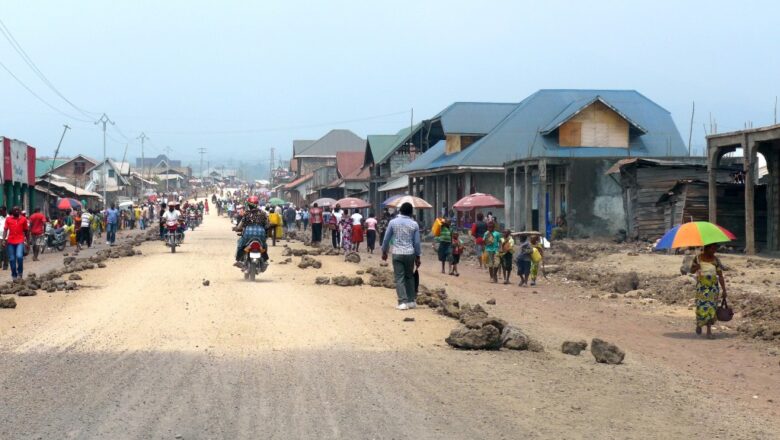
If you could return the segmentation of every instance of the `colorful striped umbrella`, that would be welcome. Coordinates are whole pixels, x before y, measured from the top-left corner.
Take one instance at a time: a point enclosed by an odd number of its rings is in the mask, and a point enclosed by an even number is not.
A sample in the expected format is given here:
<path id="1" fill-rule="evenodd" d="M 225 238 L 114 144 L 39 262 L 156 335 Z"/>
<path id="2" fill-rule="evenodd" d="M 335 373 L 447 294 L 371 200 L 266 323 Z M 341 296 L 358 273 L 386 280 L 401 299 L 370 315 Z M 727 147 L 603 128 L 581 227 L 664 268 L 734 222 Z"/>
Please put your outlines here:
<path id="1" fill-rule="evenodd" d="M 736 239 L 735 235 L 724 228 L 713 223 L 702 221 L 696 221 L 682 224 L 676 226 L 664 234 L 655 247 L 657 249 L 665 249 L 689 247 L 700 247 L 715 243 L 727 242 Z"/>
<path id="2" fill-rule="evenodd" d="M 60 210 L 70 210 L 81 209 L 82 205 L 78 200 L 71 198 L 61 198 L 57 203 L 57 208 Z"/>

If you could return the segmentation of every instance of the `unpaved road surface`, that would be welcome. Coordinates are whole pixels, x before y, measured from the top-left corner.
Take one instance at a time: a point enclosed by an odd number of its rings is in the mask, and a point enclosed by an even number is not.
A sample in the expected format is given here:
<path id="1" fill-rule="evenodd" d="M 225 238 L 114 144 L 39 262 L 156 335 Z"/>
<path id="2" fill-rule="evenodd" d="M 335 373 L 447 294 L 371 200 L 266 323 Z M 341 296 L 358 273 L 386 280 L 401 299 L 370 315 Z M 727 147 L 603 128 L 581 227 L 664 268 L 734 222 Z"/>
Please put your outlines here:
<path id="1" fill-rule="evenodd" d="M 293 264 L 272 266 L 256 283 L 245 282 L 231 263 L 236 241 L 225 219 L 211 215 L 202 228 L 188 234 L 185 245 L 174 255 L 159 243 L 144 243 L 141 256 L 107 262 L 108 268 L 84 272 L 81 291 L 19 298 L 17 310 L 0 310 L 0 439 L 176 439 L 299 439 L 322 438 L 388 439 L 509 439 L 780 438 L 780 427 L 771 402 L 757 408 L 735 398 L 739 382 L 725 377 L 729 390 L 707 385 L 717 371 L 709 359 L 690 356 L 704 371 L 656 358 L 654 352 L 626 345 L 626 364 L 618 366 L 597 365 L 588 351 L 577 357 L 565 356 L 557 350 L 564 337 L 594 336 L 619 342 L 635 341 L 612 326 L 595 335 L 593 325 L 573 325 L 577 320 L 588 323 L 589 314 L 612 313 L 583 307 L 576 320 L 570 312 L 559 314 L 535 297 L 530 314 L 522 306 L 522 295 L 509 291 L 501 297 L 497 286 L 434 276 L 429 265 L 426 283 L 449 282 L 448 291 L 474 302 L 489 295 L 499 298 L 493 312 L 528 330 L 546 344 L 547 352 L 464 352 L 451 349 L 442 341 L 456 323 L 425 308 L 406 312 L 394 311 L 394 291 L 385 288 L 314 286 L 317 275 L 354 274 L 359 266 L 343 262 L 340 257 L 321 257 L 323 268 L 300 270 Z M 271 249 L 273 260 L 280 262 L 281 247 Z M 634 335 L 649 321 L 637 320 Z M 377 265 L 377 256 L 362 265 Z M 402 322 L 407 315 L 416 321 Z"/>

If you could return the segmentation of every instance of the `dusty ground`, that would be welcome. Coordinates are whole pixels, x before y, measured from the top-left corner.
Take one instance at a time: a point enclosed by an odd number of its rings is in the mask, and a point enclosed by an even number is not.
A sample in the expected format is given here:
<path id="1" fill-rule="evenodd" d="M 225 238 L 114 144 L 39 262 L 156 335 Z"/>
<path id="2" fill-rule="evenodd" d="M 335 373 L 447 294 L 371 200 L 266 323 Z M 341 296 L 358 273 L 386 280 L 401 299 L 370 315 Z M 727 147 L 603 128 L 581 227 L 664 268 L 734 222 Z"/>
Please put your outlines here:
<path id="1" fill-rule="evenodd" d="M 590 299 L 579 288 L 551 283 L 533 290 L 487 284 L 486 275 L 466 266 L 460 279 L 437 274 L 433 263 L 426 258 L 422 278 L 428 286 L 445 285 L 453 296 L 472 303 L 497 298 L 490 311 L 520 326 L 545 343 L 546 353 L 453 351 L 442 341 L 456 323 L 425 308 L 401 313 L 393 309 L 395 292 L 385 288 L 314 286 L 317 275 L 354 274 L 357 269 L 378 264 L 378 257 L 365 258 L 361 266 L 343 262 L 340 257 L 321 257 L 323 268 L 300 270 L 293 264 L 272 266 L 256 283 L 250 285 L 230 263 L 235 241 L 227 220 L 211 215 L 174 256 L 158 243 L 146 243 L 141 257 L 109 261 L 107 269 L 82 272 L 84 288 L 72 294 L 58 293 L 19 298 L 16 310 L 0 310 L 0 415 L 0 438 L 352 438 L 405 439 L 548 438 L 555 439 L 723 438 L 778 439 L 779 359 L 768 354 L 766 346 L 738 344 L 734 331 L 712 342 L 690 339 L 690 319 L 677 310 Z M 588 351 L 575 358 L 558 352 L 563 339 L 600 337 L 621 345 L 628 353 L 624 366 L 597 365 Z M 281 247 L 271 249 L 273 260 L 280 261 Z M 411 315 L 416 322 L 401 321 Z"/>

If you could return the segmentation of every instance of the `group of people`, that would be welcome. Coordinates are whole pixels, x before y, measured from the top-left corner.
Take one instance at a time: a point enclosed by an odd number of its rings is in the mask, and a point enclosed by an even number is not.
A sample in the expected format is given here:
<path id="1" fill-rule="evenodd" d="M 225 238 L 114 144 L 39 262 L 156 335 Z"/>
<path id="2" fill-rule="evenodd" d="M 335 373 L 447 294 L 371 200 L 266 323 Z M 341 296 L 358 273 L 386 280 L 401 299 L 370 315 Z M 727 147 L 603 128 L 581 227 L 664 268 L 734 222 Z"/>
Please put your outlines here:
<path id="1" fill-rule="evenodd" d="M 491 282 L 498 283 L 500 274 L 504 284 L 509 284 L 514 265 L 520 279 L 519 286 L 535 286 L 544 251 L 540 235 L 535 232 L 521 232 L 514 235 L 509 228 L 500 233 L 497 229 L 497 222 L 490 217 L 486 218 L 483 214 L 479 213 L 469 232 L 473 238 L 474 246 L 473 253 L 477 256 L 478 268 L 487 268 Z M 465 251 L 465 245 L 459 234 L 452 225 L 451 219 L 439 216 L 434 222 L 432 229 L 434 237 L 434 248 L 441 266 L 441 273 L 445 273 L 445 265 L 449 264 L 449 275 L 459 276 L 458 266 Z M 516 247 L 515 237 L 519 238 L 519 246 Z"/>

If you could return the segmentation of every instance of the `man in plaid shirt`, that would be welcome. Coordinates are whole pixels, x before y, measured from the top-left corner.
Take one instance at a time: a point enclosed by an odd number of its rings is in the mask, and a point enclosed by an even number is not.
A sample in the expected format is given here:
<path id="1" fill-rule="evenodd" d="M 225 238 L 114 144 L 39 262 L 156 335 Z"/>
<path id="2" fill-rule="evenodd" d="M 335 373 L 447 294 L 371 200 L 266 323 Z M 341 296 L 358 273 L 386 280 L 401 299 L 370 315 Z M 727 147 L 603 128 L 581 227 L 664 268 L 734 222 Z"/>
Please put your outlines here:
<path id="1" fill-rule="evenodd" d="M 414 207 L 409 203 L 404 203 L 400 208 L 400 215 L 389 222 L 382 244 L 382 260 L 386 261 L 388 257 L 388 251 L 392 251 L 392 261 L 395 278 L 398 301 L 397 310 L 403 310 L 416 308 L 416 293 L 414 283 L 414 270 L 421 265 L 420 259 L 421 253 L 419 225 L 411 217 Z"/>

